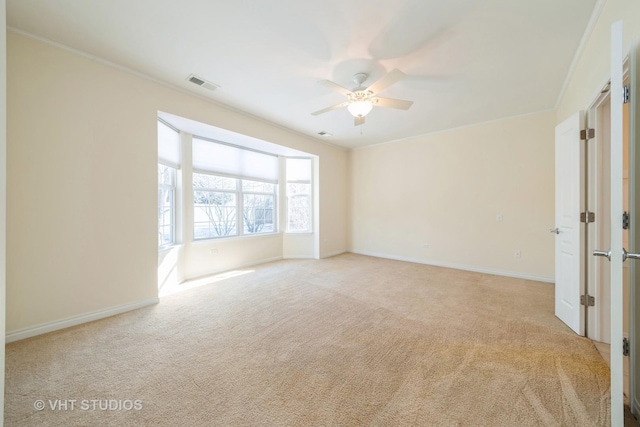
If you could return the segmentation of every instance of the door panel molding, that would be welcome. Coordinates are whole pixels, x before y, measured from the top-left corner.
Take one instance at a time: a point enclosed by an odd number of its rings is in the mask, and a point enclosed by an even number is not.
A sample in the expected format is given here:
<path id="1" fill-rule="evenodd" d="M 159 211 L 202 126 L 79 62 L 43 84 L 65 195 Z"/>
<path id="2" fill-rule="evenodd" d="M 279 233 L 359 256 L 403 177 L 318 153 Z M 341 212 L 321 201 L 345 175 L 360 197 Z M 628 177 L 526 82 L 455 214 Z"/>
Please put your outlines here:
<path id="1" fill-rule="evenodd" d="M 555 226 L 559 230 L 555 237 L 555 315 L 580 336 L 585 334 L 585 308 L 579 301 L 585 290 L 584 258 L 584 227 L 580 220 L 580 215 L 584 208 L 585 143 L 580 139 L 580 132 L 585 126 L 586 116 L 584 111 L 579 111 L 557 126 L 555 130 Z"/>

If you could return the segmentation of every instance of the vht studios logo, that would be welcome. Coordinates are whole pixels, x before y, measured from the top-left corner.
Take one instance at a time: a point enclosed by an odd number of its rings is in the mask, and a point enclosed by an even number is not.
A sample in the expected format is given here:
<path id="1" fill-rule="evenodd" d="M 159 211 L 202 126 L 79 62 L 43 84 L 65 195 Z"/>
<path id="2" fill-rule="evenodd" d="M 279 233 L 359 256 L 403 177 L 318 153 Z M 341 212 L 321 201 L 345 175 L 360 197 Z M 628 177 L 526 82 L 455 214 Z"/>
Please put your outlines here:
<path id="1" fill-rule="evenodd" d="M 108 399 L 50 399 L 46 400 L 36 400 L 34 403 L 34 408 L 39 411 L 47 409 L 53 411 L 73 411 L 77 410 L 86 411 L 128 411 L 135 410 L 137 411 L 142 409 L 142 401 L 127 399 L 122 400 Z"/>

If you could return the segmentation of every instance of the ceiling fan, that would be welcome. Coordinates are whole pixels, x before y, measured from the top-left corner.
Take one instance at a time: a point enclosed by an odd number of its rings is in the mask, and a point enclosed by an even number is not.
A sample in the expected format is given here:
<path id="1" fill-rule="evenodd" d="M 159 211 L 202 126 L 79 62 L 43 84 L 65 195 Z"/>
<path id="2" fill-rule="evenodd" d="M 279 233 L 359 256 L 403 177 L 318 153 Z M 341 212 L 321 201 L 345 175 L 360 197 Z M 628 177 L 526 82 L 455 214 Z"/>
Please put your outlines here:
<path id="1" fill-rule="evenodd" d="M 376 82 L 367 87 L 361 86 L 369 76 L 365 73 L 358 73 L 353 76 L 353 80 L 358 86 L 351 91 L 329 80 L 322 80 L 319 83 L 346 96 L 348 100 L 339 104 L 311 113 L 313 116 L 344 107 L 355 117 L 354 126 L 362 125 L 365 121 L 365 117 L 371 110 L 374 106 L 407 110 L 412 106 L 413 101 L 385 98 L 377 96 L 378 93 L 405 77 L 404 73 L 396 68 L 388 73 Z"/>

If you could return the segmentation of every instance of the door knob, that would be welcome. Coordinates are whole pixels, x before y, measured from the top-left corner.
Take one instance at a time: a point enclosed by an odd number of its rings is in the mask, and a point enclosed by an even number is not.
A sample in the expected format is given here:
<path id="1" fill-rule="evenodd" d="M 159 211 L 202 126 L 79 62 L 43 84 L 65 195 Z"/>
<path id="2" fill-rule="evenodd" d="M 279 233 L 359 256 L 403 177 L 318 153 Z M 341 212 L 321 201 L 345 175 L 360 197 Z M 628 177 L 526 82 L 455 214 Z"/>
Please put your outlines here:
<path id="1" fill-rule="evenodd" d="M 593 252 L 593 256 L 601 256 L 606 257 L 610 262 L 611 258 L 611 251 L 606 251 L 594 250 Z"/>
<path id="2" fill-rule="evenodd" d="M 636 253 L 630 253 L 626 251 L 627 250 L 623 248 L 623 262 L 627 260 L 626 259 L 630 258 L 631 259 L 640 259 L 640 254 Z"/>
<path id="3" fill-rule="evenodd" d="M 627 260 L 628 259 L 640 259 L 640 254 L 636 253 L 628 253 L 624 247 L 622 250 L 622 260 L 623 262 Z M 593 253 L 594 256 L 601 256 L 606 257 L 610 262 L 611 258 L 611 251 L 606 251 L 594 250 Z"/>
<path id="4" fill-rule="evenodd" d="M 560 234 L 560 232 L 559 228 L 556 227 L 556 228 L 548 230 L 550 231 L 550 233 Z"/>

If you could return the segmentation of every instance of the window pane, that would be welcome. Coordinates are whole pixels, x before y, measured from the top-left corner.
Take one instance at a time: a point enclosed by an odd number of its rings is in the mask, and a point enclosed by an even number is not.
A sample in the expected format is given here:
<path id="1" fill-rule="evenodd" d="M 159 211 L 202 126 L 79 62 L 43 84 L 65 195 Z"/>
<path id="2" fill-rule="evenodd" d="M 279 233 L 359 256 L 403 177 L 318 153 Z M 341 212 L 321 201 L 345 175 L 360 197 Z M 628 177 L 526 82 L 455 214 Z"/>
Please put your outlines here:
<path id="1" fill-rule="evenodd" d="M 235 235 L 236 233 L 236 212 L 237 206 L 236 195 L 232 193 L 217 192 L 211 191 L 194 191 L 194 238 L 199 239 Z"/>
<path id="2" fill-rule="evenodd" d="M 306 194 L 310 194 L 311 190 L 311 186 L 310 184 L 288 183 L 287 186 L 287 194 L 289 195 Z"/>
<path id="3" fill-rule="evenodd" d="M 288 208 L 288 231 L 295 232 L 304 232 L 311 231 L 311 210 L 310 195 L 294 195 L 289 197 Z"/>
<path id="4" fill-rule="evenodd" d="M 175 183 L 176 169 L 158 164 L 158 182 L 159 186 L 158 191 L 158 246 L 164 246 L 174 244 L 175 192 Z"/>
<path id="5" fill-rule="evenodd" d="M 242 180 L 242 187 L 243 191 L 250 192 L 274 193 L 275 189 L 275 184 L 268 183 L 255 181 Z"/>
<path id="6" fill-rule="evenodd" d="M 158 183 L 168 185 L 174 185 L 174 180 L 175 172 L 174 174 L 175 169 L 164 165 L 158 164 Z"/>
<path id="7" fill-rule="evenodd" d="M 262 195 L 245 194 L 243 199 L 244 205 L 243 217 L 244 223 L 244 233 L 248 234 L 272 232 L 275 231 L 274 222 L 274 196 Z"/>
<path id="8" fill-rule="evenodd" d="M 163 246 L 173 244 L 174 241 L 173 236 L 173 219 L 174 215 L 173 211 L 174 207 L 174 190 L 166 188 L 158 188 L 158 195 L 158 245 Z"/>
<path id="9" fill-rule="evenodd" d="M 216 189 L 223 190 L 236 190 L 236 179 L 232 178 L 218 176 L 205 174 L 193 173 L 193 184 L 194 188 Z"/>
<path id="10" fill-rule="evenodd" d="M 287 217 L 287 230 L 290 232 L 311 232 L 311 184 L 297 183 L 287 183 L 288 208 Z"/>

